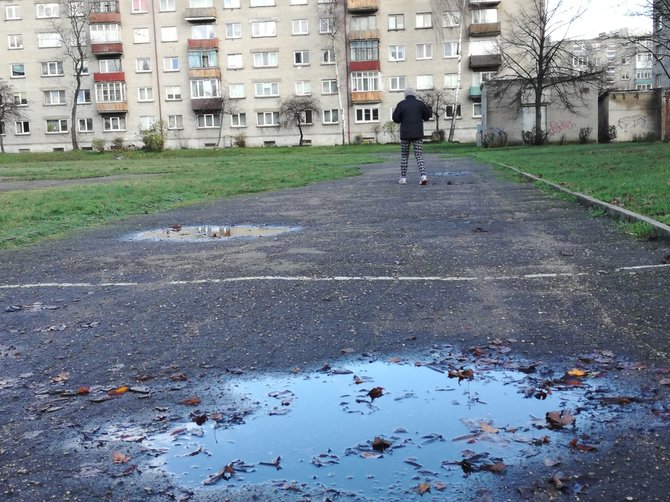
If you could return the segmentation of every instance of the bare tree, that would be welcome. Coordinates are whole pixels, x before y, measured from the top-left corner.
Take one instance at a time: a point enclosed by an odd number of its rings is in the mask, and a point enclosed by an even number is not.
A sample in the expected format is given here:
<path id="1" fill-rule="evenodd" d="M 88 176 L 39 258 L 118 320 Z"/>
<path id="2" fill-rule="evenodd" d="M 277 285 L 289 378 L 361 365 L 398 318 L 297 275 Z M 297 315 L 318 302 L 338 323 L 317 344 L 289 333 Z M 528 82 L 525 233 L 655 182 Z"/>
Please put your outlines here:
<path id="1" fill-rule="evenodd" d="M 60 37 L 62 53 L 68 62 L 72 64 L 74 83 L 70 113 L 70 127 L 72 150 L 79 150 L 76 124 L 79 93 L 82 87 L 83 76 L 87 70 L 86 63 L 89 56 L 88 48 L 89 32 L 89 17 L 94 10 L 96 4 L 95 0 L 58 0 L 58 16 L 50 18 L 51 27 Z"/>
<path id="2" fill-rule="evenodd" d="M 340 116 L 342 144 L 347 144 L 347 116 L 343 94 L 347 89 L 342 80 L 342 74 L 347 75 L 346 69 L 347 63 L 345 37 L 345 28 L 344 21 L 346 14 L 346 0 L 330 0 L 329 2 L 319 3 L 319 14 L 324 23 L 328 23 L 327 29 L 321 31 L 328 41 L 327 46 L 324 48 L 327 52 L 332 50 L 337 88 L 338 103 Z M 342 73 L 341 66 L 346 70 Z"/>
<path id="3" fill-rule="evenodd" d="M 280 104 L 279 114 L 280 126 L 289 128 L 295 126 L 298 128 L 300 135 L 299 145 L 303 146 L 303 125 L 313 123 L 310 119 L 311 114 L 320 112 L 321 108 L 317 99 L 310 96 L 293 96 L 283 100 Z"/>
<path id="4" fill-rule="evenodd" d="M 8 121 L 15 121 L 23 117 L 18 106 L 21 104 L 16 101 L 14 89 L 5 81 L 0 80 L 0 122 L 6 129 Z M 0 138 L 0 151 L 5 154 L 4 139 L 4 131 L 1 131 Z"/>
<path id="5" fill-rule="evenodd" d="M 581 90 L 587 85 L 591 84 L 597 87 L 599 79 L 606 73 L 607 65 L 597 66 L 585 59 L 574 62 L 573 41 L 567 39 L 565 34 L 570 25 L 583 15 L 584 8 L 569 12 L 564 8 L 563 0 L 555 0 L 549 7 L 545 0 L 530 0 L 528 7 L 521 7 L 510 20 L 507 31 L 501 37 L 501 58 L 502 62 L 500 74 L 496 79 L 499 86 L 498 99 L 508 99 L 510 107 L 520 112 L 524 104 L 530 102 L 534 108 L 534 128 L 532 136 L 535 144 L 543 144 L 545 132 L 542 127 L 542 107 L 549 94 L 568 110 L 576 111 L 575 97 L 582 95 Z"/>
<path id="6" fill-rule="evenodd" d="M 670 0 L 646 0 L 640 5 L 639 10 L 630 12 L 631 15 L 647 17 L 653 21 L 652 31 L 651 34 L 646 33 L 642 34 L 628 34 L 627 40 L 635 45 L 638 50 L 638 52 L 648 54 L 654 64 L 656 74 L 662 74 L 665 81 L 664 87 L 670 86 Z"/>
<path id="7" fill-rule="evenodd" d="M 220 146 L 223 132 L 224 117 L 238 113 L 239 108 L 236 100 L 230 98 L 230 92 L 229 87 L 224 81 L 220 85 L 221 100 L 220 102 L 221 106 L 218 112 L 220 116 L 219 132 L 217 140 L 216 147 Z"/>
<path id="8" fill-rule="evenodd" d="M 453 104 L 458 100 L 453 97 L 457 92 L 456 90 L 440 88 L 433 88 L 420 93 L 419 96 L 423 101 L 431 107 L 432 113 L 436 120 L 436 132 L 440 132 L 440 118 L 443 114 L 448 117 L 449 116 L 448 112 L 449 108 L 453 106 L 454 107 L 450 109 L 455 111 L 457 105 Z M 451 141 L 453 141 L 453 133 L 451 133 Z M 442 133 L 441 138 L 444 139 L 444 134 Z M 456 116 L 456 113 L 452 113 L 452 116 Z"/>

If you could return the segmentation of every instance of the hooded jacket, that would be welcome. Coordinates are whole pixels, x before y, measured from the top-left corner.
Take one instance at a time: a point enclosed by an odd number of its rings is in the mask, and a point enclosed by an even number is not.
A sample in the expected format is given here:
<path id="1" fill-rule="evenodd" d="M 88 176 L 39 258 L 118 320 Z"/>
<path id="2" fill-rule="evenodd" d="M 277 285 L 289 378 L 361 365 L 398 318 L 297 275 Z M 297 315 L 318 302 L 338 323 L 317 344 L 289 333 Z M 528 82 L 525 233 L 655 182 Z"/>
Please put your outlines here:
<path id="1" fill-rule="evenodd" d="M 392 120 L 396 123 L 400 123 L 400 139 L 403 141 L 411 141 L 419 139 L 423 139 L 424 134 L 423 121 L 429 120 L 432 115 L 432 110 L 430 106 L 418 99 L 413 95 L 407 95 L 404 100 L 398 103 L 392 115 Z"/>

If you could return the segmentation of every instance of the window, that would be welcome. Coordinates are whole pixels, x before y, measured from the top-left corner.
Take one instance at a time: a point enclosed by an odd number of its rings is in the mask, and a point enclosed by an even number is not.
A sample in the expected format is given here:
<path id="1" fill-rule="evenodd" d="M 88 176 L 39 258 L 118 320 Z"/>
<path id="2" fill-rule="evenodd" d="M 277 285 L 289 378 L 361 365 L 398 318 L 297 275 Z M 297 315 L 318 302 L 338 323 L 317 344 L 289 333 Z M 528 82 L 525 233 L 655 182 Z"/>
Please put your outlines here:
<path id="1" fill-rule="evenodd" d="M 78 119 L 78 132 L 84 133 L 85 132 L 93 132 L 93 119 L 91 118 L 81 118 L 83 119 Z"/>
<path id="2" fill-rule="evenodd" d="M 389 48 L 389 61 L 404 61 L 406 58 L 405 49 L 405 45 L 390 45 Z"/>
<path id="3" fill-rule="evenodd" d="M 242 54 L 229 54 L 227 57 L 227 68 L 230 69 L 239 69 L 243 68 L 243 58 Z"/>
<path id="4" fill-rule="evenodd" d="M 328 49 L 322 49 L 322 51 L 321 60 L 322 64 L 335 64 L 335 53 L 334 49 L 330 48 Z"/>
<path id="5" fill-rule="evenodd" d="M 359 123 L 378 122 L 379 120 L 379 108 L 375 106 L 376 107 L 355 107 L 355 122 Z"/>
<path id="6" fill-rule="evenodd" d="M 224 0 L 223 3 L 224 8 L 230 8 L 228 9 L 236 8 L 240 8 L 240 0 Z"/>
<path id="7" fill-rule="evenodd" d="M 50 119 L 46 121 L 46 133 L 49 134 L 65 133 L 68 132 L 68 126 L 67 119 Z"/>
<path id="8" fill-rule="evenodd" d="M 241 23 L 225 23 L 225 39 L 234 39 L 241 38 Z"/>
<path id="9" fill-rule="evenodd" d="M 99 69 L 99 73 L 107 73 L 120 72 L 122 67 L 121 66 L 121 59 L 102 59 L 98 61 Z"/>
<path id="10" fill-rule="evenodd" d="M 423 29 L 432 28 L 432 15 L 429 11 L 424 13 L 417 13 L 415 19 L 415 27 L 418 29 Z"/>
<path id="11" fill-rule="evenodd" d="M 304 96 L 311 95 L 312 92 L 311 83 L 310 81 L 300 80 L 295 82 L 295 94 L 299 96 Z"/>
<path id="12" fill-rule="evenodd" d="M 479 72 L 473 73 L 472 78 L 473 76 L 472 83 L 473 85 L 478 87 L 484 82 L 488 81 L 495 76 L 496 72 L 488 71 L 490 72 Z"/>
<path id="13" fill-rule="evenodd" d="M 289 4 L 292 5 L 307 5 L 307 0 L 290 0 Z"/>
<path id="14" fill-rule="evenodd" d="M 20 5 L 9 5 L 5 7 L 5 19 L 8 20 L 20 20 L 21 18 L 21 10 Z"/>
<path id="15" fill-rule="evenodd" d="M 100 103 L 109 102 L 125 102 L 125 83 L 121 82 L 100 82 L 95 84 L 96 102 Z"/>
<path id="16" fill-rule="evenodd" d="M 126 131 L 126 120 L 125 115 L 110 115 L 103 117 L 103 130 L 107 132 L 120 131 Z"/>
<path id="17" fill-rule="evenodd" d="M 52 61 L 50 62 L 44 62 L 41 64 L 42 70 L 42 77 L 49 76 L 60 76 L 64 75 L 63 68 L 63 61 Z"/>
<path id="18" fill-rule="evenodd" d="M 403 91 L 406 87 L 406 76 L 391 76 L 389 82 L 389 91 Z"/>
<path id="19" fill-rule="evenodd" d="M 320 30 L 318 31 L 322 34 L 327 34 L 332 33 L 333 29 L 333 23 L 331 18 L 320 18 L 319 21 Z"/>
<path id="20" fill-rule="evenodd" d="M 339 123 L 339 110 L 335 109 L 329 109 L 327 110 L 323 110 L 323 124 L 335 124 Z"/>
<path id="21" fill-rule="evenodd" d="M 12 34 L 8 35 L 8 49 L 22 49 L 23 47 L 23 42 L 22 35 L 20 34 Z"/>
<path id="22" fill-rule="evenodd" d="M 161 12 L 176 11 L 176 0 L 160 0 L 159 5 L 159 11 Z"/>
<path id="23" fill-rule="evenodd" d="M 498 11 L 494 8 L 489 9 L 472 9 L 472 20 L 473 24 L 496 23 L 498 19 L 497 15 Z"/>
<path id="24" fill-rule="evenodd" d="M 469 45 L 470 55 L 486 55 L 499 54 L 500 50 L 497 41 L 493 40 L 471 40 Z"/>
<path id="25" fill-rule="evenodd" d="M 139 127 L 140 131 L 145 131 L 149 130 L 154 126 L 155 122 L 155 117 L 153 116 L 140 116 L 139 119 Z"/>
<path id="26" fill-rule="evenodd" d="M 278 84 L 277 82 L 261 82 L 255 84 L 255 97 L 274 97 L 279 95 Z"/>
<path id="27" fill-rule="evenodd" d="M 273 51 L 271 52 L 256 52 L 253 54 L 254 62 L 254 67 L 258 68 L 267 67 L 276 67 L 278 64 L 278 53 Z"/>
<path id="28" fill-rule="evenodd" d="M 640 53 L 636 54 L 636 59 L 637 63 L 641 63 L 643 64 L 647 63 L 651 63 L 652 59 L 652 54 L 648 52 L 644 52 L 646 53 Z"/>
<path id="29" fill-rule="evenodd" d="M 214 68 L 218 67 L 218 51 L 214 50 L 203 50 L 199 51 L 188 51 L 189 68 Z"/>
<path id="30" fill-rule="evenodd" d="M 66 103 L 65 90 L 50 90 L 48 91 L 43 91 L 43 101 L 44 105 L 65 105 Z"/>
<path id="31" fill-rule="evenodd" d="M 38 48 L 56 48 L 62 46 L 62 39 L 59 33 L 38 33 Z"/>
<path id="32" fill-rule="evenodd" d="M 621 80 L 630 80 L 630 74 L 627 72 L 626 72 L 621 75 Z"/>
<path id="33" fill-rule="evenodd" d="M 11 78 L 24 78 L 25 76 L 25 69 L 24 64 L 12 64 L 11 67 Z"/>
<path id="34" fill-rule="evenodd" d="M 472 116 L 475 117 L 481 117 L 482 115 L 482 106 L 481 102 L 474 102 L 472 108 Z"/>
<path id="35" fill-rule="evenodd" d="M 169 101 L 178 101 L 182 99 L 181 87 L 179 86 L 166 86 L 165 90 L 166 92 L 166 100 Z"/>
<path id="36" fill-rule="evenodd" d="M 455 105 L 447 105 L 445 114 L 446 118 L 453 118 L 454 106 Z M 461 116 L 461 105 L 459 104 L 457 105 L 456 106 L 456 118 L 460 118 Z"/>
<path id="37" fill-rule="evenodd" d="M 165 72 L 170 72 L 179 71 L 180 66 L 179 63 L 179 56 L 168 56 L 163 58 L 163 68 Z"/>
<path id="38" fill-rule="evenodd" d="M 190 84 L 191 90 L 191 98 L 203 98 L 220 97 L 220 81 L 217 79 L 199 79 L 197 80 L 191 80 Z"/>
<path id="39" fill-rule="evenodd" d="M 313 123 L 313 111 L 311 110 L 305 110 L 300 113 L 300 123 L 304 125 L 312 125 Z"/>
<path id="40" fill-rule="evenodd" d="M 220 115 L 208 114 L 200 114 L 196 116 L 197 120 L 197 128 L 216 128 L 220 127 Z"/>
<path id="41" fill-rule="evenodd" d="M 91 43 L 98 43 L 121 42 L 120 25 L 115 23 L 104 24 L 98 23 L 94 23 L 89 26 Z"/>
<path id="42" fill-rule="evenodd" d="M 652 88 L 652 84 L 636 84 L 636 90 L 651 90 Z"/>
<path id="43" fill-rule="evenodd" d="M 118 1 L 110 0 L 112 1 L 97 1 L 93 2 L 92 7 L 92 12 L 99 13 L 104 13 L 119 12 L 118 5 Z"/>
<path id="44" fill-rule="evenodd" d="M 434 84 L 433 75 L 417 75 L 417 81 L 416 90 L 426 90 L 434 88 Z"/>
<path id="45" fill-rule="evenodd" d="M 178 40 L 177 31 L 177 26 L 168 26 L 166 27 L 161 27 L 161 42 L 173 42 Z"/>
<path id="46" fill-rule="evenodd" d="M 40 19 L 45 18 L 58 18 L 60 14 L 59 13 L 59 3 L 41 3 L 36 5 L 36 17 Z"/>
<path id="47" fill-rule="evenodd" d="M 292 21 L 292 35 L 306 35 L 309 33 L 308 24 L 308 19 L 296 19 Z"/>
<path id="48" fill-rule="evenodd" d="M 573 66 L 587 66 L 589 61 L 588 56 L 582 55 L 576 55 L 574 56 L 573 57 Z"/>
<path id="49" fill-rule="evenodd" d="M 192 8 L 209 8 L 214 7 L 214 0 L 189 0 L 189 7 Z"/>
<path id="50" fill-rule="evenodd" d="M 238 99 L 245 98 L 245 93 L 244 84 L 240 83 L 229 83 L 228 86 L 228 91 L 230 99 Z"/>
<path id="51" fill-rule="evenodd" d="M 136 58 L 136 72 L 150 72 L 151 70 L 151 59 L 149 58 Z"/>
<path id="52" fill-rule="evenodd" d="M 376 16 L 356 16 L 351 18 L 350 31 L 361 31 L 376 30 L 377 28 Z"/>
<path id="53" fill-rule="evenodd" d="M 24 92 L 15 92 L 13 95 L 15 105 L 20 106 L 26 106 L 28 105 L 27 94 Z"/>
<path id="54" fill-rule="evenodd" d="M 352 61 L 375 61 L 379 59 L 379 42 L 376 40 L 363 40 L 361 41 L 352 41 L 350 44 L 350 57 Z"/>
<path id="55" fill-rule="evenodd" d="M 328 79 L 330 80 L 322 80 L 322 94 L 326 95 L 331 94 L 336 94 L 338 91 L 337 80 L 333 79 Z"/>
<path id="56" fill-rule="evenodd" d="M 275 6 L 275 0 L 250 0 L 250 7 Z"/>
<path id="57" fill-rule="evenodd" d="M 261 112 L 257 114 L 257 127 L 277 127 L 279 124 L 279 112 Z"/>
<path id="58" fill-rule="evenodd" d="M 167 128 L 168 130 L 172 130 L 183 129 L 183 116 L 181 115 L 168 115 L 168 119 Z"/>
<path id="59" fill-rule="evenodd" d="M 650 79 L 652 78 L 652 74 L 651 70 L 638 70 L 637 69 L 635 78 L 638 79 Z"/>
<path id="60" fill-rule="evenodd" d="M 371 91 L 377 91 L 380 89 L 379 82 L 379 72 L 351 72 L 351 80 L 352 90 L 360 92 Z"/>
<path id="61" fill-rule="evenodd" d="M 138 90 L 138 102 L 150 102 L 154 100 L 153 93 L 153 88 L 151 87 L 139 87 Z"/>
<path id="62" fill-rule="evenodd" d="M 30 134 L 30 125 L 29 121 L 16 121 L 15 124 L 15 134 L 18 135 L 25 135 Z"/>
<path id="63" fill-rule="evenodd" d="M 134 13 L 145 13 L 148 11 L 147 6 L 147 1 L 149 0 L 132 0 L 131 5 L 131 12 Z"/>
<path id="64" fill-rule="evenodd" d="M 91 90 L 89 89 L 81 89 L 78 91 L 77 98 L 77 104 L 90 104 L 91 102 Z"/>
<path id="65" fill-rule="evenodd" d="M 388 31 L 394 31 L 403 30 L 405 29 L 404 18 L 404 14 L 390 14 L 388 17 Z"/>
<path id="66" fill-rule="evenodd" d="M 459 11 L 447 11 L 443 13 L 442 20 L 442 26 L 446 28 L 452 27 L 456 27 L 460 25 L 461 16 Z"/>
<path id="67" fill-rule="evenodd" d="M 139 44 L 150 43 L 150 37 L 149 28 L 144 27 L 140 28 L 133 28 L 133 39 L 134 43 Z"/>
<path id="68" fill-rule="evenodd" d="M 206 40 L 213 39 L 216 37 L 214 25 L 208 24 L 202 25 L 191 25 L 191 38 L 199 40 Z"/>
<path id="69" fill-rule="evenodd" d="M 89 65 L 88 67 L 89 63 L 88 60 L 84 60 L 82 61 L 81 70 L 81 75 L 88 75 L 90 74 Z"/>
<path id="70" fill-rule="evenodd" d="M 252 37 L 258 38 L 259 37 L 272 37 L 276 36 L 276 21 L 256 21 L 251 23 L 252 33 Z"/>
<path id="71" fill-rule="evenodd" d="M 309 50 L 297 50 L 299 51 L 294 51 L 293 56 L 293 61 L 295 66 L 302 66 L 309 65 L 310 63 Z"/>
<path id="72" fill-rule="evenodd" d="M 430 59 L 434 58 L 433 57 L 433 45 L 430 43 L 423 43 L 419 44 L 416 44 L 416 60 Z"/>
<path id="73" fill-rule="evenodd" d="M 246 127 L 246 114 L 244 113 L 236 113 L 231 115 L 231 127 L 236 128 Z"/>
<path id="74" fill-rule="evenodd" d="M 458 74 L 456 73 L 447 73 L 449 74 L 444 74 L 444 87 L 448 89 L 456 89 L 458 84 Z"/>
<path id="75" fill-rule="evenodd" d="M 443 43 L 443 57 L 448 58 L 457 57 L 459 53 L 459 45 L 457 41 L 448 41 Z"/>

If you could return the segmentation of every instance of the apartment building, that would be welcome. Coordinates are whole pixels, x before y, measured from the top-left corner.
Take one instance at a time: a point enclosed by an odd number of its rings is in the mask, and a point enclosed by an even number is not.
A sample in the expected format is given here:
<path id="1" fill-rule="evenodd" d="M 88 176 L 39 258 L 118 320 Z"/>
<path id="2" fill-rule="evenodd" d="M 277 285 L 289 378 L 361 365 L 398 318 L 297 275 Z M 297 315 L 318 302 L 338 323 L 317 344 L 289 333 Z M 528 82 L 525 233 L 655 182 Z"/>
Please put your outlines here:
<path id="1" fill-rule="evenodd" d="M 22 118 L 1 126 L 7 152 L 66 150 L 71 148 L 70 130 L 74 126 L 80 148 L 90 148 L 94 140 L 121 141 L 127 146 L 141 147 L 140 131 L 159 121 L 165 124 L 168 148 L 225 147 L 243 139 L 248 146 L 297 145 L 298 131 L 280 126 L 280 103 L 295 96 L 310 96 L 318 100 L 320 110 L 306 111 L 303 118 L 305 138 L 310 144 L 329 145 L 360 141 L 390 141 L 383 128 L 406 87 L 444 90 L 453 102 L 441 115 L 441 129 L 455 113 L 455 141 L 474 141 L 481 115 L 480 84 L 495 74 L 501 64 L 497 41 L 508 20 L 525 0 L 210 0 L 86 0 L 74 2 L 3 0 L 0 41 L 6 59 L 1 78 L 12 87 Z M 85 61 L 81 88 L 75 97 L 74 65 L 65 52 L 75 44 L 58 28 L 67 25 L 69 15 L 85 21 Z M 73 99 L 78 99 L 75 121 L 70 115 Z M 434 122 L 426 128 L 428 135 L 435 127 Z"/>

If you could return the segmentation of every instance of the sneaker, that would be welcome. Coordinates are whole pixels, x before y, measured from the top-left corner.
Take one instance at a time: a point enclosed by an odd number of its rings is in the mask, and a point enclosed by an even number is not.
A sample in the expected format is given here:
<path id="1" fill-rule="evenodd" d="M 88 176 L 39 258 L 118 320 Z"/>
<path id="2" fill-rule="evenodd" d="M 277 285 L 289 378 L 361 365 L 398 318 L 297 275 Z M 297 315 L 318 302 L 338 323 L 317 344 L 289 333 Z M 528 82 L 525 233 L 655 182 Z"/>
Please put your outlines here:
<path id="1" fill-rule="evenodd" d="M 428 179 L 426 175 L 422 175 L 420 181 L 420 185 L 422 185 L 424 186 L 428 184 Z"/>
<path id="2" fill-rule="evenodd" d="M 405 177 L 401 177 L 398 182 L 399 184 L 403 185 L 407 184 L 407 182 Z"/>

